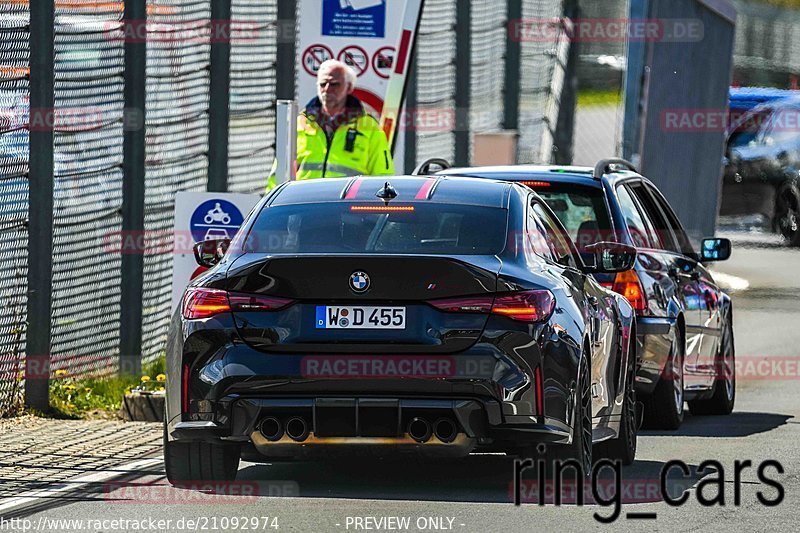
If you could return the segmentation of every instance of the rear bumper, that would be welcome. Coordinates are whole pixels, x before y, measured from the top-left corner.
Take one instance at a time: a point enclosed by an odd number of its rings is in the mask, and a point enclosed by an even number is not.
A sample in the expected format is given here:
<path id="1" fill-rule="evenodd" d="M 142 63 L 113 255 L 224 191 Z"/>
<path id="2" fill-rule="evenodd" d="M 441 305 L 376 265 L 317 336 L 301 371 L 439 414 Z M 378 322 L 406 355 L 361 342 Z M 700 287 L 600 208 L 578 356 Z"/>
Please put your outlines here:
<path id="1" fill-rule="evenodd" d="M 379 439 L 378 443 L 398 445 L 407 444 L 409 417 L 422 416 L 432 423 L 443 416 L 457 421 L 462 449 L 488 442 L 523 444 L 570 442 L 571 411 L 579 353 L 551 331 L 485 333 L 484 338 L 465 352 L 444 355 L 394 354 L 338 354 L 266 353 L 244 344 L 227 324 L 192 331 L 192 324 L 174 322 L 168 346 L 167 431 L 169 440 L 230 440 L 253 443 L 264 454 L 281 452 L 281 442 L 259 445 L 258 424 L 264 417 L 274 416 L 285 422 L 289 418 L 302 416 L 311 428 L 309 437 L 304 443 L 282 443 L 307 448 L 331 444 L 356 444 L 345 439 Z M 536 415 L 536 395 L 532 368 L 543 368 L 544 416 Z M 334 402 L 347 406 L 335 416 L 319 410 Z M 344 427 L 338 435 L 330 432 L 330 425 Z"/>
<path id="2" fill-rule="evenodd" d="M 661 377 L 670 355 L 670 350 L 674 336 L 675 319 L 667 318 L 639 317 L 636 322 L 637 326 L 637 337 L 639 358 L 635 380 L 637 394 L 646 396 L 652 393 Z"/>

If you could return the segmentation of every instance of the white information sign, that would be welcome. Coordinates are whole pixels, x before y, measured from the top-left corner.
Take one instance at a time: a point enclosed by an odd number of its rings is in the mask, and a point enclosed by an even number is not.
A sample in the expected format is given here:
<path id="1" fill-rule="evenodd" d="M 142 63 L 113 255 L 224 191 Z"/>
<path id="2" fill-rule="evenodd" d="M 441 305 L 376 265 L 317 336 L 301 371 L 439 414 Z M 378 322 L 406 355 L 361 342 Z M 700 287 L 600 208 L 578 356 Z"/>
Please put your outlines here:
<path id="1" fill-rule="evenodd" d="M 178 306 L 184 290 L 190 281 L 206 269 L 196 263 L 192 249 L 194 243 L 211 239 L 233 238 L 247 215 L 262 197 L 252 194 L 224 193 L 178 192 L 176 196 L 176 203 L 174 223 L 174 252 L 172 294 L 172 312 Z"/>
<path id="2" fill-rule="evenodd" d="M 403 173 L 404 136 L 394 134 L 405 129 L 403 121 L 399 121 L 402 94 L 416 35 L 416 28 L 422 9 L 423 0 L 300 0 L 298 57 L 300 64 L 297 70 L 299 78 L 298 89 L 299 104 L 302 109 L 316 94 L 316 76 L 320 62 L 333 57 L 352 67 L 358 77 L 354 94 L 362 103 L 367 111 L 380 121 L 391 143 L 394 138 L 394 160 L 396 172 Z"/>

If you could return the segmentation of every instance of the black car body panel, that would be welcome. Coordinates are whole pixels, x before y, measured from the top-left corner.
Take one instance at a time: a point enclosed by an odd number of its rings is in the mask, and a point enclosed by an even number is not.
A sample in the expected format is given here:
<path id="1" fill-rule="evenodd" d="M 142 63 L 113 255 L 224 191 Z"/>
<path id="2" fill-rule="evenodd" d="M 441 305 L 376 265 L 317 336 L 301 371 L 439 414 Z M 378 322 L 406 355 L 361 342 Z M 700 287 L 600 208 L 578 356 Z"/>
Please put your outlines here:
<path id="1" fill-rule="evenodd" d="M 595 392 L 595 440 L 612 438 L 618 434 L 634 314 L 626 299 L 602 287 L 581 270 L 577 253 L 570 267 L 535 258 L 520 241 L 534 194 L 520 185 L 468 178 L 389 178 L 398 195 L 391 205 L 414 205 L 421 217 L 431 203 L 457 210 L 463 205 L 506 210 L 507 224 L 496 254 L 364 253 L 258 253 L 257 221 L 262 211 L 286 209 L 301 204 L 385 205 L 373 196 L 387 179 L 368 178 L 315 180 L 280 186 L 256 206 L 219 264 L 192 282 L 188 291 L 203 288 L 287 301 L 278 311 L 255 311 L 246 307 L 200 319 L 186 319 L 180 310 L 173 315 L 168 344 L 167 439 L 171 440 L 226 440 L 248 442 L 268 457 L 299 454 L 285 438 L 269 443 L 257 428 L 266 416 L 307 416 L 314 438 L 378 439 L 378 444 L 420 444 L 410 441 L 404 430 L 414 417 L 457 420 L 458 436 L 451 444 L 432 440 L 427 444 L 450 445 L 464 454 L 476 446 L 499 449 L 541 442 L 568 443 L 572 437 L 580 360 L 590 353 L 591 383 Z M 547 289 L 556 303 L 545 321 L 522 322 L 489 311 L 453 312 L 438 308 L 436 303 L 462 297 L 478 300 Z M 405 308 L 407 321 L 405 330 L 317 329 L 314 324 L 318 307 L 379 306 Z M 355 272 L 369 273 L 370 288 L 359 295 L 348 282 Z M 431 246 L 467 247 L 460 239 L 431 239 Z"/>

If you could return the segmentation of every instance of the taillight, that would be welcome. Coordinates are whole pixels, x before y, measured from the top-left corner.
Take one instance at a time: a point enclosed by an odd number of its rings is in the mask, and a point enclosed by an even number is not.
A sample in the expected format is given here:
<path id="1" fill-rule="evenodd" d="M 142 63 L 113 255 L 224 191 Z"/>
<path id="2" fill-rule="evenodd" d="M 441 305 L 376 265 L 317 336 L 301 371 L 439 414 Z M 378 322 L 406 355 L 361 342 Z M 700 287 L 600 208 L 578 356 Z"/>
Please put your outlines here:
<path id="1" fill-rule="evenodd" d="M 642 285 L 634 269 L 617 273 L 612 288 L 612 290 L 626 297 L 636 311 L 643 311 L 647 309 L 647 304 Z"/>
<path id="2" fill-rule="evenodd" d="M 483 296 L 452 298 L 428 301 L 428 303 L 443 311 L 450 312 L 481 313 L 492 313 L 502 315 L 514 320 L 533 323 L 544 321 L 552 314 L 555 304 L 555 299 L 549 290 L 533 290 L 498 294 L 494 296 Z"/>
<path id="3" fill-rule="evenodd" d="M 241 293 L 229 293 L 228 297 L 232 311 L 246 312 L 244 311 L 274 311 L 279 310 L 293 303 L 293 300 L 270 296 L 245 294 Z"/>
<path id="4" fill-rule="evenodd" d="M 535 290 L 512 293 L 502 294 L 496 296 L 492 309 L 492 313 L 506 316 L 514 320 L 533 323 L 547 320 L 553 312 L 555 305 L 555 299 L 550 291 L 546 290 Z"/>
<path id="5" fill-rule="evenodd" d="M 219 289 L 201 288 L 189 288 L 184 296 L 183 309 L 182 313 L 184 318 L 189 319 L 199 319 L 208 318 L 218 314 L 230 311 L 227 292 Z"/>
<path id="6" fill-rule="evenodd" d="M 237 311 L 241 312 L 252 311 L 274 311 L 279 310 L 293 303 L 293 300 L 270 296 L 246 294 L 242 293 L 229 293 L 223 290 L 206 288 L 193 288 L 188 290 L 184 299 L 183 316 L 188 319 L 198 319 L 207 318 L 224 312 Z"/>
<path id="7" fill-rule="evenodd" d="M 428 303 L 440 310 L 447 312 L 487 313 L 491 312 L 494 295 L 488 296 L 465 297 L 457 298 L 453 298 L 434 300 L 429 301 Z"/>

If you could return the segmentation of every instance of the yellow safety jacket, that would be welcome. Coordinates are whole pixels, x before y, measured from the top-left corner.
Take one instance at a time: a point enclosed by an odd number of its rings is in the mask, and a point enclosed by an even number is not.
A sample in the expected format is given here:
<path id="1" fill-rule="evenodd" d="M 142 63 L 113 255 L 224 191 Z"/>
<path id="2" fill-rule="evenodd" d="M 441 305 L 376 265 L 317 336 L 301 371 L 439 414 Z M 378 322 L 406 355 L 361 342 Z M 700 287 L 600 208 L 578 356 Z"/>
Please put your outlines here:
<path id="1" fill-rule="evenodd" d="M 394 167 L 386 136 L 377 120 L 365 112 L 361 103 L 357 98 L 349 95 L 344 118 L 329 139 L 319 120 L 321 105 L 318 98 L 314 98 L 299 115 L 297 126 L 297 180 L 364 175 L 394 175 Z M 275 163 L 268 179 L 267 192 L 277 186 Z"/>

